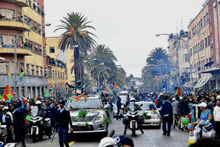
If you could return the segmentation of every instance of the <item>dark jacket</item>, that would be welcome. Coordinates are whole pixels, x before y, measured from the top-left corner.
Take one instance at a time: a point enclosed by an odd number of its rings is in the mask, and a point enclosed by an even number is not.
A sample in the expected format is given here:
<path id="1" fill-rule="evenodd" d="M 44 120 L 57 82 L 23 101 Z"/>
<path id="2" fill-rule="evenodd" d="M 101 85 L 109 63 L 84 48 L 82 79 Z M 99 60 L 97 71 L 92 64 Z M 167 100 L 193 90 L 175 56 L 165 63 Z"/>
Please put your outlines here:
<path id="1" fill-rule="evenodd" d="M 51 123 L 55 122 L 57 118 L 56 111 L 58 111 L 54 108 L 48 107 L 46 110 L 46 117 L 47 117 L 51 119 Z"/>
<path id="2" fill-rule="evenodd" d="M 182 99 L 179 103 L 179 114 L 182 116 L 189 114 L 189 104 L 187 100 Z"/>
<path id="3" fill-rule="evenodd" d="M 72 129 L 72 123 L 69 111 L 68 110 L 64 108 L 64 109 L 61 113 L 60 109 L 61 111 L 60 107 L 57 112 L 57 117 L 56 128 L 61 127 L 68 127 L 69 123 Z"/>
<path id="4" fill-rule="evenodd" d="M 6 122 L 4 123 L 2 122 L 3 120 L 1 116 L 1 123 L 7 125 L 7 128 L 9 128 L 12 124 L 11 118 L 9 114 L 6 114 L 5 120 Z M 2 114 L 2 116 L 3 116 L 3 115 Z"/>
<path id="5" fill-rule="evenodd" d="M 13 113 L 13 125 L 15 129 L 18 128 L 23 128 L 23 126 L 25 123 L 23 117 L 23 116 L 20 110 L 16 109 Z"/>
<path id="6" fill-rule="evenodd" d="M 171 102 L 167 101 L 164 101 L 162 105 L 162 108 L 160 112 L 161 113 L 161 117 L 167 117 L 172 118 L 173 116 L 173 108 Z"/>

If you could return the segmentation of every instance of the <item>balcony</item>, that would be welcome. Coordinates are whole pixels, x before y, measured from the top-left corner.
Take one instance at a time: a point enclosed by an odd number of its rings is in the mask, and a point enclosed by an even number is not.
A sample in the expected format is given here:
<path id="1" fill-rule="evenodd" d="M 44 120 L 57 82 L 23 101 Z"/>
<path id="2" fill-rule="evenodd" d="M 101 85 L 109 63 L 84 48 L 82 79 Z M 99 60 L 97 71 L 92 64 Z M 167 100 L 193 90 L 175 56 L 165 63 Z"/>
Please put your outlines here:
<path id="1" fill-rule="evenodd" d="M 28 7 L 28 3 L 27 5 L 26 0 L 1 0 L 2 2 L 6 2 L 13 3 L 21 7 Z"/>
<path id="2" fill-rule="evenodd" d="M 0 48 L 0 53 L 3 54 L 14 54 L 15 52 L 15 48 L 11 46 L 10 48 L 9 46 L 7 47 Z M 31 56 L 32 55 L 32 51 L 31 51 L 27 49 L 21 48 L 17 48 L 17 54 L 23 55 L 26 56 Z"/>
<path id="3" fill-rule="evenodd" d="M 27 24 L 23 22 L 16 21 L 10 20 L 0 20 L 0 27 L 5 28 L 9 28 L 16 29 L 21 31 L 30 30 L 31 27 Z"/>

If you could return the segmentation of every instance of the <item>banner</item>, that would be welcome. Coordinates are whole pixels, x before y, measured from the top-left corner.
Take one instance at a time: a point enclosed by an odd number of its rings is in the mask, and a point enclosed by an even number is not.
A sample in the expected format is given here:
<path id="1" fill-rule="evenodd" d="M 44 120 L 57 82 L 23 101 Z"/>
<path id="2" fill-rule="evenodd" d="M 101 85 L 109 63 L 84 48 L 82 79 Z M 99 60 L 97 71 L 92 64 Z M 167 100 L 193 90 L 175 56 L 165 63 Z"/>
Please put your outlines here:
<path id="1" fill-rule="evenodd" d="M 3 99 L 5 101 L 11 100 L 15 94 L 16 93 L 12 92 L 11 87 L 10 89 L 9 85 L 7 85 L 4 92 L 2 100 Z"/>

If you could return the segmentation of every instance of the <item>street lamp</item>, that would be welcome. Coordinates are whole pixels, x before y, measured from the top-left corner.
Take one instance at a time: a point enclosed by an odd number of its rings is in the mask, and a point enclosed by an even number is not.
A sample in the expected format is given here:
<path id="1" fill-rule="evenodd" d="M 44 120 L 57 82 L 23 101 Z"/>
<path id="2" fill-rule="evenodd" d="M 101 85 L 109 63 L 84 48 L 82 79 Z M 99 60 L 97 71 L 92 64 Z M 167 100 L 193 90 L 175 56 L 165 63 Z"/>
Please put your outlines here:
<path id="1" fill-rule="evenodd" d="M 109 66 L 108 68 L 101 70 L 98 74 L 98 90 L 100 90 L 99 85 L 99 77 L 101 73 L 102 72 L 108 69 L 110 69 Z"/>

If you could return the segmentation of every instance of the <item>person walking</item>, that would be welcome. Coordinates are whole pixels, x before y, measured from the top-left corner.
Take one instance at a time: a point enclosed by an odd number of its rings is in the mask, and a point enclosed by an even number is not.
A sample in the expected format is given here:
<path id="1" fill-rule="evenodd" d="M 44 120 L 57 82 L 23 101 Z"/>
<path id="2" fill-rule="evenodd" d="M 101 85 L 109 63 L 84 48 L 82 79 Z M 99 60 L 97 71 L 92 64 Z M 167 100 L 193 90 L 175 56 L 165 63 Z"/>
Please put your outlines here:
<path id="1" fill-rule="evenodd" d="M 215 124 L 216 130 L 216 136 L 219 140 L 220 138 L 220 99 L 217 99 L 217 104 L 214 109 L 213 115 L 214 115 Z"/>
<path id="2" fill-rule="evenodd" d="M 25 142 L 25 132 L 24 128 L 25 124 L 22 113 L 19 109 L 18 111 L 19 104 L 17 102 L 14 106 L 13 116 L 14 120 L 13 119 L 13 124 L 15 136 L 15 141 L 18 143 L 20 141 L 22 142 L 22 146 L 25 147 L 26 147 Z"/>
<path id="3" fill-rule="evenodd" d="M 171 102 L 168 101 L 168 96 L 165 96 L 164 98 L 164 102 L 163 102 L 161 111 L 161 115 L 163 122 L 163 134 L 161 135 L 165 135 L 170 136 L 172 122 L 173 114 L 173 107 L 171 103 Z M 167 127 L 165 126 L 168 125 Z"/>
<path id="4" fill-rule="evenodd" d="M 176 124 L 178 123 L 179 115 L 179 106 L 178 108 L 179 102 L 179 96 L 176 95 L 175 97 L 176 97 L 174 102 L 173 103 L 173 128 L 175 129 Z"/>
<path id="5" fill-rule="evenodd" d="M 117 108 L 117 112 L 116 119 L 117 121 L 119 119 L 119 115 L 122 104 L 121 101 L 121 99 L 118 95 L 116 104 Z"/>
<path id="6" fill-rule="evenodd" d="M 63 100 L 59 101 L 59 103 L 60 106 L 57 113 L 58 115 L 57 114 L 58 118 L 57 116 L 56 128 L 55 131 L 57 132 L 58 130 L 59 140 L 60 147 L 64 147 L 64 143 L 66 147 L 69 147 L 68 141 L 68 137 L 69 125 L 70 123 L 71 131 L 72 132 L 73 132 L 73 128 L 70 115 L 69 111 L 65 108 L 64 107 L 65 102 Z"/>

